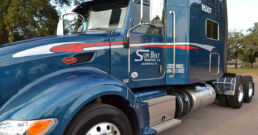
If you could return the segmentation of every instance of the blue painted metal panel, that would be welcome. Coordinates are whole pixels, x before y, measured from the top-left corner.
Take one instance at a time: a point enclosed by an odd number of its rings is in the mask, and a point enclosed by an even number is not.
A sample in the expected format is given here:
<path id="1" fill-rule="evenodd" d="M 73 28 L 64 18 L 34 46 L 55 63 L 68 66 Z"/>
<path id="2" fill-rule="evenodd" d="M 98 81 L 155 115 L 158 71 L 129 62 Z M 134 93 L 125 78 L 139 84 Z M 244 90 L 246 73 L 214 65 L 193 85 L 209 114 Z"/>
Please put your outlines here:
<path id="1" fill-rule="evenodd" d="M 0 80 L 0 106 L 4 104 L 7 100 L 15 94 L 21 89 L 41 77 L 59 70 L 72 67 L 87 67 L 89 66 L 98 68 L 103 70 L 109 73 L 110 67 L 110 63 L 109 56 L 110 54 L 108 49 L 104 49 L 96 51 L 91 50 L 83 52 L 51 52 L 50 48 L 44 52 L 45 54 L 40 55 L 32 54 L 37 52 L 44 51 L 44 48 L 40 48 L 42 47 L 59 43 L 73 44 L 78 42 L 87 43 L 105 42 L 109 42 L 109 37 L 105 34 L 85 35 L 87 34 L 69 36 L 59 37 L 52 37 L 41 39 L 24 41 L 5 46 L 0 49 L 0 55 L 1 59 L 0 66 L 0 70 L 4 72 L 0 72 L 0 76 L 3 76 Z M 94 60 L 90 62 L 86 63 L 74 64 L 64 64 L 61 59 L 73 56 L 77 54 L 87 53 L 88 52 L 94 52 L 95 54 Z M 28 50 L 30 51 L 21 54 L 20 52 Z M 19 56 L 15 57 L 14 58 L 15 54 L 19 54 Z M 29 50 L 34 48 L 39 50 Z"/>
<path id="2" fill-rule="evenodd" d="M 111 61 L 112 65 L 111 70 L 111 75 L 126 83 L 129 88 L 134 88 L 145 87 L 165 85 L 165 73 L 164 68 L 161 74 L 159 71 L 159 66 L 162 65 L 162 69 L 165 67 L 165 62 L 163 57 L 165 49 L 156 47 L 146 46 L 146 45 L 154 43 L 164 43 L 163 35 L 159 34 L 155 34 L 141 33 L 133 31 L 130 34 L 130 48 L 116 48 L 115 45 L 113 49 L 111 46 Z M 133 27 L 134 17 L 139 15 L 138 10 L 135 9 L 138 2 L 130 3 L 129 13 L 128 15 L 131 21 L 126 24 L 126 26 Z M 115 33 L 111 35 L 111 41 L 113 42 L 122 41 L 127 31 L 123 31 L 122 33 Z M 157 58 L 152 58 L 151 54 L 156 54 Z M 150 4 L 146 1 L 145 4 L 147 6 Z M 139 55 L 142 55 L 142 60 L 141 58 Z M 149 60 L 156 60 L 154 61 L 147 61 Z M 145 27 L 144 25 L 139 27 Z M 135 73 L 135 77 L 133 76 Z"/>
<path id="3" fill-rule="evenodd" d="M 194 83 L 202 81 L 213 80 L 215 80 L 220 77 L 224 73 L 223 68 L 224 70 L 224 44 L 225 46 L 224 40 L 225 36 L 223 30 L 225 26 L 223 16 L 223 14 L 224 16 L 222 4 L 223 5 L 222 1 L 218 0 L 210 1 L 202 1 L 200 0 L 196 1 L 191 1 L 190 6 L 191 19 L 190 28 L 190 42 L 203 44 L 206 45 L 213 47 L 214 48 L 208 51 L 203 49 L 199 49 L 199 51 L 191 51 L 189 55 L 190 55 L 190 67 L 189 71 L 190 75 L 189 81 Z M 207 19 L 212 20 L 219 23 L 219 40 L 208 39 L 206 36 L 206 21 Z M 212 8 L 212 12 L 210 14 L 206 12 L 202 11 L 202 4 L 203 4 Z M 217 52 L 220 56 L 220 64 L 219 62 L 220 67 L 219 68 L 220 72 L 221 73 L 217 74 L 217 70 L 214 69 L 217 68 L 218 70 L 218 57 L 216 58 L 212 55 Z M 212 67 L 211 73 L 209 67 L 211 63 L 211 69 Z"/>
<path id="4" fill-rule="evenodd" d="M 223 16 L 224 15 L 223 10 L 223 1 L 217 0 L 213 1 L 191 0 L 184 1 L 184 0 L 179 1 L 175 1 L 167 0 L 167 10 L 166 8 L 167 22 L 166 30 L 167 36 L 167 43 L 173 43 L 173 25 L 177 26 L 176 27 L 176 43 L 177 47 L 175 57 L 176 55 L 176 72 L 175 77 L 173 77 L 172 68 L 171 68 L 174 63 L 173 59 L 174 53 L 173 49 L 167 49 L 166 64 L 167 64 L 166 85 L 174 85 L 189 84 L 212 80 L 215 80 L 221 76 L 224 72 L 224 42 L 225 36 L 223 30 L 225 27 Z M 213 20 L 219 23 L 219 35 L 220 37 L 218 41 L 206 38 L 206 20 L 208 19 Z M 212 12 L 210 14 L 202 10 L 202 4 L 203 4 L 212 8 Z M 173 14 L 169 14 L 170 11 L 174 11 L 176 16 L 175 24 L 173 24 Z M 184 50 L 180 48 L 180 45 L 183 45 L 190 48 Z M 216 74 L 219 68 L 219 74 Z"/>
<path id="5" fill-rule="evenodd" d="M 137 97 L 142 101 L 154 98 L 165 96 L 167 95 L 167 90 L 164 88 L 150 88 L 150 89 L 142 91 L 139 91 L 135 92 L 136 97 Z"/>
<path id="6" fill-rule="evenodd" d="M 52 118 L 58 118 L 58 124 L 56 128 L 49 135 L 59 135 L 63 134 L 67 126 L 76 113 L 88 103 L 94 99 L 101 96 L 108 95 L 116 95 L 122 97 L 127 100 L 130 104 L 132 108 L 134 108 L 138 116 L 139 124 L 142 134 L 145 132 L 148 134 L 154 132 L 150 129 L 145 131 L 148 126 L 148 115 L 146 106 L 138 100 L 136 102 L 136 98 L 133 94 L 124 84 L 117 80 L 111 77 L 106 73 L 98 69 L 94 68 L 69 68 L 46 76 L 32 83 L 24 88 L 20 91 L 1 107 L 0 112 L 0 121 L 5 120 L 30 120 Z"/>
<path id="7" fill-rule="evenodd" d="M 189 42 L 189 9 L 183 6 L 180 6 L 176 5 L 177 3 L 176 1 L 175 5 L 172 1 L 168 1 L 168 5 L 174 5 L 172 6 L 168 6 L 166 10 L 167 20 L 166 32 L 167 34 L 167 43 L 171 44 L 172 48 L 167 49 L 166 52 L 166 66 L 167 70 L 166 77 L 166 84 L 169 85 L 176 85 L 187 84 L 189 83 L 188 79 L 188 75 L 189 51 L 189 47 L 191 47 L 187 44 L 184 44 Z M 174 77 L 173 75 L 173 67 L 172 69 L 174 62 L 174 45 L 173 47 L 174 39 L 174 33 L 173 35 L 174 28 L 173 30 L 174 26 L 175 25 L 176 31 L 175 39 L 176 43 L 176 47 L 182 46 L 182 48 L 176 48 L 175 53 L 175 61 L 176 73 Z M 175 14 L 170 14 L 169 12 L 174 10 Z M 173 25 L 174 19 L 173 21 L 175 15 L 175 24 L 174 23 Z"/>

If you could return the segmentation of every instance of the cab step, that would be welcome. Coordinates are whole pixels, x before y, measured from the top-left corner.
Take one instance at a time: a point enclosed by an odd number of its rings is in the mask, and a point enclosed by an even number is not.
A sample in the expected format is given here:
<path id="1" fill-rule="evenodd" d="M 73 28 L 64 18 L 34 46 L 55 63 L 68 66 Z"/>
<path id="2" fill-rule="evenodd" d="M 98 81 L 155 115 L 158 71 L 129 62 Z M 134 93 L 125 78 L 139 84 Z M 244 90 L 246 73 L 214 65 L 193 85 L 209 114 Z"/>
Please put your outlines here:
<path id="1" fill-rule="evenodd" d="M 177 119 L 174 119 L 167 121 L 155 126 L 151 127 L 151 129 L 153 129 L 157 131 L 157 133 L 161 133 L 162 132 L 178 125 L 182 123 L 182 121 Z"/>
<path id="2" fill-rule="evenodd" d="M 167 96 L 163 96 L 146 100 L 144 102 L 148 103 L 149 114 L 150 122 L 150 127 L 155 130 L 159 133 L 164 131 L 168 129 L 177 125 L 181 124 L 181 120 L 179 120 L 174 118 L 175 114 L 176 106 L 176 97 L 171 95 L 165 95 Z"/>

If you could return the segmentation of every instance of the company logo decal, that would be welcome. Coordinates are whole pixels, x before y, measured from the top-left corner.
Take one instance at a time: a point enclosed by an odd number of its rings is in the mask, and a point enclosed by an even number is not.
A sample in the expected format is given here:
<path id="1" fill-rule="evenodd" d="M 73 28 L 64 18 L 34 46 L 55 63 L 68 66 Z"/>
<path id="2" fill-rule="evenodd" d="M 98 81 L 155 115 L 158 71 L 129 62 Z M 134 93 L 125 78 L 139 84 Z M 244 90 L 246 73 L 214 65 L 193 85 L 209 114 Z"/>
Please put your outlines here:
<path id="1" fill-rule="evenodd" d="M 65 57 L 67 58 L 63 58 L 62 61 L 63 63 L 68 64 L 73 64 L 77 62 L 77 59 L 74 57 Z"/>
<path id="2" fill-rule="evenodd" d="M 160 63 L 161 61 L 160 53 L 157 53 L 154 51 L 142 49 L 140 49 L 136 50 L 136 52 L 137 58 L 133 61 L 137 62 L 141 62 L 141 65 L 144 66 L 149 65 L 147 66 L 152 65 L 158 65 L 159 61 Z"/>
<path id="3" fill-rule="evenodd" d="M 131 78 L 135 79 L 138 78 L 138 73 L 136 72 L 132 72 L 131 74 Z"/>

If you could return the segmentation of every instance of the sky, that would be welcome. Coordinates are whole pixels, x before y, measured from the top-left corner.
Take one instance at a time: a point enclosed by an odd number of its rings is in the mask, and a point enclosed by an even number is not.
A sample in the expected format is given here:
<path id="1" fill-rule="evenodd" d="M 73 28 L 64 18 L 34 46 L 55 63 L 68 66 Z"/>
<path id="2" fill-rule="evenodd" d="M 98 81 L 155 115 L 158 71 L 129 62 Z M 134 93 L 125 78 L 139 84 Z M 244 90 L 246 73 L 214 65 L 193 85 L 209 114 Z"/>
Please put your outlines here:
<path id="1" fill-rule="evenodd" d="M 258 22 L 258 0 L 227 0 L 228 4 L 228 12 L 229 26 L 229 30 L 232 31 L 238 31 L 243 30 L 245 33 L 247 29 L 253 27 L 254 23 L 257 22 Z"/>

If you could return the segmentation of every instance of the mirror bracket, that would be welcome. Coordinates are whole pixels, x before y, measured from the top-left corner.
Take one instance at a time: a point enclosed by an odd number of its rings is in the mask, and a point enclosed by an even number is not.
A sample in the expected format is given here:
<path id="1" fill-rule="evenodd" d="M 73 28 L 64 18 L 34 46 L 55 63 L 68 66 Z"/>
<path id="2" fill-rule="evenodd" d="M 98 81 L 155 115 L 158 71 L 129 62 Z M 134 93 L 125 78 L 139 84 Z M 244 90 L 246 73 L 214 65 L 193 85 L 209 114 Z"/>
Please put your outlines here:
<path id="1" fill-rule="evenodd" d="M 124 48 L 129 48 L 130 46 L 130 32 L 137 28 L 138 27 L 142 25 L 147 25 L 144 23 L 140 23 L 136 25 L 127 31 L 126 35 L 124 37 L 124 41 L 123 42 Z"/>

